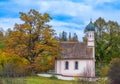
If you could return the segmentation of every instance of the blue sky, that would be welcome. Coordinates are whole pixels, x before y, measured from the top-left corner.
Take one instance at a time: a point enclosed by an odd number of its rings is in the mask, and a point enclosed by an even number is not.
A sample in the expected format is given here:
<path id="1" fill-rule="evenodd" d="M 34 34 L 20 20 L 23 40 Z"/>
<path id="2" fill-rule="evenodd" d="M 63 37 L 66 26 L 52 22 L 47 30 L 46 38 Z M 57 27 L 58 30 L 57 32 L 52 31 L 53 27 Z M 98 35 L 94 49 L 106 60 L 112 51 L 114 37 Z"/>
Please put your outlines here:
<path id="1" fill-rule="evenodd" d="M 54 27 L 52 27 L 56 32 L 58 34 L 63 31 L 75 33 L 77 33 L 80 40 L 82 40 L 82 38 L 84 35 L 83 31 L 86 25 L 89 23 L 91 17 L 94 22 L 97 18 L 101 17 L 105 19 L 106 21 L 110 20 L 117 21 L 119 24 L 120 22 L 120 0 L 0 0 L 0 28 L 2 28 L 5 30 L 9 28 L 13 28 L 15 23 L 22 23 L 22 22 L 19 18 L 19 12 L 25 12 L 27 13 L 30 9 L 34 9 L 38 11 L 43 14 L 45 12 L 50 14 L 52 18 L 52 19 L 50 22 L 50 24 Z"/>

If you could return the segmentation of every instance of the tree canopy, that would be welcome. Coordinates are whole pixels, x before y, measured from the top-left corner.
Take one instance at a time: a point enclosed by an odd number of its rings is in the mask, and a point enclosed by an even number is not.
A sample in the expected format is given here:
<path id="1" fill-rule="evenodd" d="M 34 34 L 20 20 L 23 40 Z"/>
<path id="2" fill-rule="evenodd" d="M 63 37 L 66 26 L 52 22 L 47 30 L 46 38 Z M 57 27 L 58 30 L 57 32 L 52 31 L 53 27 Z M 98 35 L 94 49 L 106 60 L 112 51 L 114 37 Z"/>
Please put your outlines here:
<path id="1" fill-rule="evenodd" d="M 78 42 L 79 41 L 78 38 L 77 34 L 75 32 L 72 36 L 70 32 L 68 36 L 67 32 L 63 31 L 63 32 L 59 34 L 58 41 L 62 41 L 71 42 Z"/>
<path id="2" fill-rule="evenodd" d="M 117 22 L 111 21 L 110 20 L 107 22 L 102 18 L 101 17 L 97 19 L 94 23 L 95 27 L 96 25 L 95 32 L 95 48 L 96 52 L 95 50 L 96 54 L 95 52 L 97 62 L 102 63 L 108 63 L 110 62 L 112 58 L 120 57 L 120 26 Z"/>
<path id="3" fill-rule="evenodd" d="M 7 49 L 11 49 L 13 50 L 15 54 L 19 55 L 21 57 L 25 58 L 30 64 L 30 69 L 33 71 L 35 69 L 36 61 L 38 59 L 42 59 L 40 58 L 46 56 L 51 56 L 51 58 L 56 58 L 54 57 L 59 56 L 58 52 L 59 46 L 57 41 L 54 36 L 55 34 L 53 29 L 51 29 L 51 26 L 47 24 L 50 20 L 51 18 L 49 14 L 45 13 L 43 15 L 38 12 L 39 11 L 33 10 L 31 10 L 27 13 L 20 12 L 20 19 L 24 22 L 21 24 L 15 24 L 13 31 L 12 31 L 10 36 L 8 38 L 6 42 L 8 43 L 6 43 L 7 45 Z M 47 61 L 46 59 L 45 61 Z"/>

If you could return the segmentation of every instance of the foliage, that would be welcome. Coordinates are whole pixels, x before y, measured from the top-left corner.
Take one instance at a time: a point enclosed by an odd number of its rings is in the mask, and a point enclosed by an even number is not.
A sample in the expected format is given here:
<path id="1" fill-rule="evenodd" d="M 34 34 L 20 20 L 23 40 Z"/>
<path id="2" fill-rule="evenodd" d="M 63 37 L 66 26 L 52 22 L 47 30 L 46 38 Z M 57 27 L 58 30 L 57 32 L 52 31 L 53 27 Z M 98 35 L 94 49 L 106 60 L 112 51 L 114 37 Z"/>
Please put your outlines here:
<path id="1" fill-rule="evenodd" d="M 108 76 L 111 81 L 111 84 L 120 84 L 120 58 L 116 58 L 112 60 L 110 64 L 110 69 L 108 73 Z"/>
<path id="2" fill-rule="evenodd" d="M 119 45 L 120 47 L 120 40 L 119 42 L 120 36 L 120 27 L 118 23 L 113 21 L 109 21 L 107 22 L 102 18 L 101 17 L 99 18 L 94 22 L 95 28 L 96 26 L 95 31 L 95 51 L 96 49 L 95 53 L 96 51 L 95 55 L 97 63 L 97 64 L 100 63 L 101 65 L 105 64 L 109 64 L 109 62 L 110 62 L 112 58 L 119 57 L 120 57 L 120 50 Z"/>
<path id="3" fill-rule="evenodd" d="M 102 77 L 106 77 L 108 73 L 109 67 L 109 65 L 108 67 L 107 65 L 103 67 L 101 71 L 101 75 Z"/>
<path id="4" fill-rule="evenodd" d="M 96 72 L 96 76 L 99 77 L 106 77 L 108 73 L 109 67 L 108 65 L 103 65 L 101 66 L 100 64 L 96 64 L 96 68 L 95 66 L 96 70 L 95 68 Z"/>
<path id="5" fill-rule="evenodd" d="M 27 70 L 26 66 L 28 65 L 26 60 L 21 58 L 18 56 L 13 55 L 13 56 L 10 57 L 4 67 L 4 73 L 6 73 L 6 75 L 10 77 L 14 77 L 15 75 L 20 76 L 25 75 L 25 71 Z"/>
<path id="6" fill-rule="evenodd" d="M 63 32 L 59 34 L 58 40 L 60 41 L 73 42 L 78 42 L 78 37 L 76 33 L 74 33 L 72 37 L 71 33 L 70 32 L 68 36 L 67 32 L 63 31 Z"/>
<path id="7" fill-rule="evenodd" d="M 1 27 L 0 32 L 0 49 L 6 48 L 5 47 L 4 40 L 5 38 L 3 29 Z"/>
<path id="8" fill-rule="evenodd" d="M 5 45 L 3 41 L 0 41 L 0 49 L 6 48 L 5 47 Z"/>
<path id="9" fill-rule="evenodd" d="M 10 32 L 10 37 L 9 35 L 6 41 L 7 48 L 6 49 L 10 50 L 11 48 L 14 52 L 14 53 L 21 57 L 26 59 L 29 63 L 30 64 L 29 67 L 32 73 L 35 73 L 34 69 L 36 64 L 36 62 L 38 59 L 41 60 L 41 56 L 42 57 L 47 59 L 50 55 L 52 57 L 50 58 L 55 58 L 55 57 L 60 55 L 58 53 L 59 47 L 58 43 L 54 36 L 55 35 L 54 30 L 52 30 L 50 25 L 46 24 L 50 21 L 51 17 L 46 13 L 42 15 L 37 11 L 35 10 L 31 10 L 27 13 L 20 12 L 20 19 L 25 23 L 21 24 L 15 24 L 15 26 L 12 32 Z M 48 60 L 43 60 L 47 63 Z M 46 66 L 42 66 L 43 68 L 45 67 L 46 69 Z M 54 63 L 53 61 L 51 62 Z M 54 66 L 53 64 L 51 65 Z"/>
<path id="10" fill-rule="evenodd" d="M 95 84 L 109 84 L 108 80 L 107 79 L 103 77 L 104 78 L 99 78 L 96 82 Z"/>
<path id="11" fill-rule="evenodd" d="M 78 37 L 76 33 L 75 34 L 74 32 L 73 37 L 69 38 L 68 41 L 73 42 L 78 42 Z"/>
<path id="12" fill-rule="evenodd" d="M 27 71 L 26 67 L 28 64 L 27 60 L 24 59 L 14 54 L 12 54 L 6 53 L 1 50 L 0 53 L 0 62 L 1 70 L 0 68 L 1 75 L 7 76 L 5 75 L 9 76 L 13 76 L 13 74 L 21 75 L 24 71 L 25 72 L 26 69 Z"/>
<path id="13" fill-rule="evenodd" d="M 59 36 L 59 40 L 62 41 L 67 41 L 68 40 L 67 36 L 67 32 L 63 31 Z"/>
<path id="14" fill-rule="evenodd" d="M 5 54 L 1 49 L 0 51 L 0 64 L 1 68 L 3 68 L 7 62 L 8 59 Z"/>
<path id="15" fill-rule="evenodd" d="M 34 70 L 37 72 L 46 72 L 54 68 L 54 65 L 53 67 L 54 63 L 54 59 L 55 60 L 53 56 L 46 56 L 48 57 L 44 56 L 43 56 L 36 58 L 34 64 Z"/>

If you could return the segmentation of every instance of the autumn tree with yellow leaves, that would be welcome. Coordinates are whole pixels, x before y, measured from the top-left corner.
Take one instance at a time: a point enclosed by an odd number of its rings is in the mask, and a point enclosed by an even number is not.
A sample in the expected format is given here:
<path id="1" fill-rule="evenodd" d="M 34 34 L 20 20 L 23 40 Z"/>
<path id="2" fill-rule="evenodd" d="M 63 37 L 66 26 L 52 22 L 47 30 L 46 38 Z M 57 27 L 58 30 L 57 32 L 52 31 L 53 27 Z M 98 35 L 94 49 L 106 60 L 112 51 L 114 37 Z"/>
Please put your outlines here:
<path id="1" fill-rule="evenodd" d="M 41 14 L 37 11 L 32 9 L 27 13 L 20 12 L 20 19 L 24 22 L 21 24 L 15 24 L 14 28 L 7 40 L 6 43 L 7 48 L 8 50 L 12 49 L 14 52 L 16 54 L 21 57 L 26 59 L 29 63 L 29 67 L 31 71 L 31 73 L 35 73 L 37 71 L 42 71 L 39 69 L 46 70 L 50 70 L 46 68 L 52 68 L 54 65 L 54 61 L 53 59 L 57 56 L 59 56 L 58 50 L 60 49 L 57 40 L 55 38 L 55 34 L 53 29 L 51 29 L 51 27 L 48 23 L 51 19 L 50 15 L 46 13 L 42 14 L 44 15 Z M 44 66 L 40 66 L 42 63 L 43 61 Z M 42 58 L 46 59 L 48 60 L 43 60 Z M 49 66 L 50 64 L 50 67 L 45 67 L 48 66 Z M 45 64 L 46 62 L 46 66 Z M 46 69 L 43 69 L 44 68 Z"/>

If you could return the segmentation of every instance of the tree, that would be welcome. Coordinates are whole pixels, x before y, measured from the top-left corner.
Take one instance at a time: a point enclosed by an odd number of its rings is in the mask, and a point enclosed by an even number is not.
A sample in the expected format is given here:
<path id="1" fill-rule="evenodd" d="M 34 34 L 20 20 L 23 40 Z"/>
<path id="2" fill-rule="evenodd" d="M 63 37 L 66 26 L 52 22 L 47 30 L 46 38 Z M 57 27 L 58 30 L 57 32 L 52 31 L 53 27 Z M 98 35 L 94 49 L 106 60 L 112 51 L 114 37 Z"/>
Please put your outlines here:
<path id="1" fill-rule="evenodd" d="M 120 39 L 119 41 L 120 37 L 120 26 L 117 22 L 111 21 L 109 20 L 108 22 L 104 20 L 104 19 L 100 17 L 101 18 L 99 18 L 94 22 L 95 28 L 95 49 L 96 65 L 96 74 L 99 76 L 104 76 L 102 75 L 107 73 L 102 73 L 101 71 L 104 71 L 106 68 L 106 72 L 107 72 L 107 70 L 106 66 L 108 66 L 108 65 L 112 59 L 117 57 L 120 58 Z"/>
<path id="2" fill-rule="evenodd" d="M 59 34 L 59 41 L 74 42 L 78 42 L 78 37 L 76 33 L 72 34 L 74 35 L 72 37 L 70 32 L 68 36 L 67 37 L 67 32 L 63 31 L 63 32 Z"/>
<path id="3" fill-rule="evenodd" d="M 75 32 L 72 38 L 73 43 L 74 42 L 78 42 L 78 37 L 76 33 Z"/>
<path id="4" fill-rule="evenodd" d="M 120 58 L 115 58 L 117 59 L 113 59 L 110 64 L 110 69 L 108 73 L 108 76 L 111 81 L 111 84 L 120 84 Z"/>
<path id="5" fill-rule="evenodd" d="M 0 49 L 1 49 L 5 48 L 4 39 L 5 39 L 4 35 L 4 31 L 1 27 L 0 30 Z"/>
<path id="6" fill-rule="evenodd" d="M 12 31 L 9 27 L 5 33 L 5 36 L 6 38 L 10 36 L 12 33 Z"/>
<path id="7" fill-rule="evenodd" d="M 59 36 L 59 40 L 62 41 L 67 41 L 68 40 L 67 36 L 67 32 L 63 31 Z"/>
<path id="8" fill-rule="evenodd" d="M 120 57 L 120 46 L 119 48 L 120 44 L 120 40 L 119 42 L 120 36 L 120 27 L 118 23 L 113 21 L 109 21 L 107 22 L 102 18 L 101 17 L 99 18 L 94 22 L 95 28 L 96 26 L 95 31 L 95 51 L 96 49 L 95 53 L 96 51 L 95 55 L 97 60 L 97 63 L 101 63 L 102 66 L 103 63 L 108 64 L 110 63 L 108 62 L 110 62 L 112 58 L 119 57 Z"/>
<path id="9" fill-rule="evenodd" d="M 27 13 L 20 12 L 20 19 L 25 23 L 21 24 L 15 24 L 15 26 L 12 32 L 11 33 L 11 34 L 6 42 L 8 50 L 9 49 L 13 49 L 15 54 L 19 55 L 19 56 L 24 58 L 30 63 L 30 67 L 31 73 L 32 73 L 36 72 L 34 70 L 35 65 L 34 67 L 35 60 L 42 56 L 51 56 L 55 58 L 57 56 L 59 56 L 58 52 L 59 46 L 57 41 L 54 36 L 55 34 L 53 29 L 51 29 L 51 26 L 47 24 L 50 20 L 52 18 L 48 15 L 50 14 L 44 13 L 42 16 L 38 11 L 34 10 L 31 10 Z M 44 61 L 46 61 L 45 59 Z"/>
<path id="10" fill-rule="evenodd" d="M 28 65 L 28 61 L 23 58 L 20 57 L 16 55 L 11 53 L 7 53 L 0 49 L 0 76 L 6 75 L 4 76 L 9 75 L 11 75 L 12 77 L 13 74 L 18 75 L 19 73 L 19 75 L 23 73 L 23 71 L 24 73 L 26 69 L 27 71 L 27 67 L 26 66 Z"/>
<path id="11" fill-rule="evenodd" d="M 94 22 L 95 28 L 96 26 L 95 31 L 95 51 L 96 49 L 95 53 L 96 51 L 95 55 L 97 60 L 97 62 L 103 63 L 102 62 L 104 58 L 104 53 L 103 48 L 105 45 L 103 44 L 105 44 L 103 40 L 103 36 L 104 38 L 103 34 L 104 30 L 106 27 L 106 23 L 104 19 L 100 17 L 101 18 L 99 18 Z"/>
<path id="12" fill-rule="evenodd" d="M 71 38 L 71 33 L 69 31 L 69 39 L 68 37 L 69 41 L 70 41 L 72 37 Z"/>

